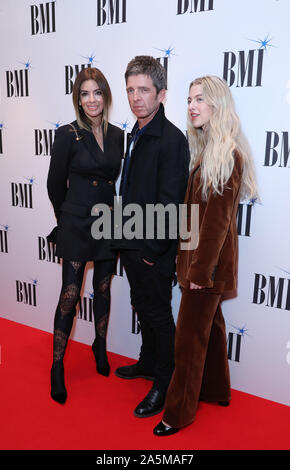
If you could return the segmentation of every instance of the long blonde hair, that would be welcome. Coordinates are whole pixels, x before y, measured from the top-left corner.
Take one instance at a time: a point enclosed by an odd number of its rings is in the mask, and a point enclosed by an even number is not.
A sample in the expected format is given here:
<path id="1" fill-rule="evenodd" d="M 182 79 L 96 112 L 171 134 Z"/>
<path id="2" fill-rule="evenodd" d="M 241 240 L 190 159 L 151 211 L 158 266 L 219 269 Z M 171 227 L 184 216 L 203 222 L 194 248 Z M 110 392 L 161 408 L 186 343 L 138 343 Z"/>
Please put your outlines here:
<path id="1" fill-rule="evenodd" d="M 201 85 L 204 101 L 211 106 L 213 111 L 209 121 L 203 130 L 202 128 L 195 129 L 189 117 L 187 127 L 189 144 L 191 156 L 191 168 L 198 159 L 201 158 L 201 169 L 202 195 L 205 200 L 207 199 L 209 188 L 212 187 L 214 193 L 222 194 L 225 186 L 232 173 L 234 165 L 234 151 L 238 152 L 243 161 L 243 172 L 240 197 L 242 200 L 248 198 L 252 200 L 257 198 L 257 191 L 255 173 L 253 161 L 250 149 L 246 139 L 241 129 L 240 121 L 236 113 L 233 99 L 229 88 L 226 82 L 218 77 L 214 76 L 205 76 L 196 79 L 190 83 L 189 90 L 195 85 Z"/>

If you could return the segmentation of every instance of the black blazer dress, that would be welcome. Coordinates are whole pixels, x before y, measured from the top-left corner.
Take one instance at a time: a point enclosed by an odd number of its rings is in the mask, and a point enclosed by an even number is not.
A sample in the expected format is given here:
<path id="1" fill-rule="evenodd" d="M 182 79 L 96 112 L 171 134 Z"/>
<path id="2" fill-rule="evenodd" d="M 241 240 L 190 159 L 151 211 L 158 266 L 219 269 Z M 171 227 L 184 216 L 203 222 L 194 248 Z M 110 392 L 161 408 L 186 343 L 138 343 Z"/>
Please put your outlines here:
<path id="1" fill-rule="evenodd" d="M 116 259 L 116 252 L 111 249 L 110 240 L 103 239 L 97 240 L 92 237 L 91 226 L 97 217 L 91 216 L 92 207 L 99 202 L 113 207 L 115 194 L 116 196 L 115 182 L 119 174 L 124 145 L 124 134 L 121 129 L 109 123 L 107 132 L 104 138 L 104 152 L 99 146 L 92 132 L 79 128 L 77 122 L 75 121 L 70 124 L 59 127 L 55 134 L 47 182 L 48 195 L 53 206 L 58 225 L 47 238 L 51 241 L 56 242 L 56 256 L 71 261 L 87 261 Z"/>

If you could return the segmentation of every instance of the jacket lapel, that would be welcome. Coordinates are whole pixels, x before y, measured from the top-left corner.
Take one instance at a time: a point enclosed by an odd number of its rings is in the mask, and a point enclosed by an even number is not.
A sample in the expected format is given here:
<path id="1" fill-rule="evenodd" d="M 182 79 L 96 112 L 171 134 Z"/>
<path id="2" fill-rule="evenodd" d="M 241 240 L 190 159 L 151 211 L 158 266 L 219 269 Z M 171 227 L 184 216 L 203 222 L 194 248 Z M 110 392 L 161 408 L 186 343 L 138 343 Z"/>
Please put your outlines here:
<path id="1" fill-rule="evenodd" d="M 195 163 L 193 168 L 192 168 L 191 172 L 192 176 L 200 166 L 200 159 L 198 159 Z"/>
<path id="2" fill-rule="evenodd" d="M 104 153 L 99 146 L 92 132 L 90 132 L 84 129 L 79 129 L 79 133 L 84 143 L 84 144 L 91 155 L 94 159 L 99 158 L 101 152 L 102 155 Z M 105 149 L 105 144 L 106 146 L 105 138 L 103 138 L 103 139 L 104 151 Z"/>
<path id="3" fill-rule="evenodd" d="M 200 165 L 200 159 L 199 159 L 195 162 L 194 166 L 191 171 L 189 177 L 186 191 L 184 199 L 184 203 L 191 203 L 190 198 L 190 196 L 189 198 L 192 189 L 192 185 L 195 173 L 199 169 Z"/>

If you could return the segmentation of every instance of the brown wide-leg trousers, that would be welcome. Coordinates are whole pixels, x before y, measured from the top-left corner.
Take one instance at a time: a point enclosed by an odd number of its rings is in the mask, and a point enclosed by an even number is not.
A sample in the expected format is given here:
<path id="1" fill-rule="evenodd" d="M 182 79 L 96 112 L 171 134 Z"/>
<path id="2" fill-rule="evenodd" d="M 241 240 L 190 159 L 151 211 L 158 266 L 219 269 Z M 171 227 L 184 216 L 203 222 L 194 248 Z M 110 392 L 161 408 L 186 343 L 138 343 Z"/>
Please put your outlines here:
<path id="1" fill-rule="evenodd" d="M 215 402 L 230 400 L 230 381 L 227 351 L 225 324 L 221 308 L 222 294 L 209 289 L 192 290 L 183 289 L 176 329 L 175 344 L 175 369 L 167 393 L 163 421 L 173 427 L 182 427 L 188 425 L 194 420 L 199 400 Z"/>

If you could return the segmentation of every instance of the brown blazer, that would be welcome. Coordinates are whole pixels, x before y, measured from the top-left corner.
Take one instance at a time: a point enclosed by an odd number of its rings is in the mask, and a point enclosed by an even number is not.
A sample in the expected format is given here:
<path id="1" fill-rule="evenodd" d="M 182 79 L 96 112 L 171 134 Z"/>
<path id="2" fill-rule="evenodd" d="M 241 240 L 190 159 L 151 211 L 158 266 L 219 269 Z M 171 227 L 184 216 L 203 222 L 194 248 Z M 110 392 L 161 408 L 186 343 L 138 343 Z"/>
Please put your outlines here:
<path id="1" fill-rule="evenodd" d="M 185 288 L 189 288 L 190 281 L 201 286 L 214 289 L 220 292 L 233 291 L 237 287 L 238 241 L 236 219 L 242 175 L 242 169 L 243 165 L 241 156 L 236 152 L 234 169 L 231 176 L 226 185 L 222 195 L 214 194 L 210 189 L 207 201 L 202 200 L 200 180 L 200 162 L 197 162 L 190 175 L 184 203 L 188 205 L 193 204 L 199 204 L 199 237 L 196 249 L 182 250 L 179 245 L 177 264 L 177 275 L 179 284 Z M 191 230 L 189 217 L 187 224 L 187 231 Z M 190 214 L 189 208 L 186 213 Z"/>

